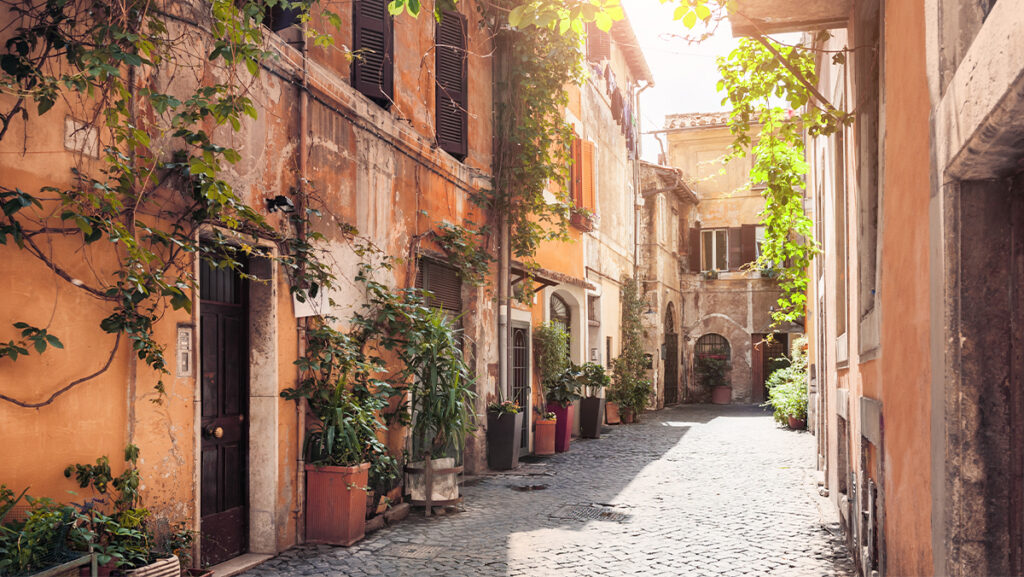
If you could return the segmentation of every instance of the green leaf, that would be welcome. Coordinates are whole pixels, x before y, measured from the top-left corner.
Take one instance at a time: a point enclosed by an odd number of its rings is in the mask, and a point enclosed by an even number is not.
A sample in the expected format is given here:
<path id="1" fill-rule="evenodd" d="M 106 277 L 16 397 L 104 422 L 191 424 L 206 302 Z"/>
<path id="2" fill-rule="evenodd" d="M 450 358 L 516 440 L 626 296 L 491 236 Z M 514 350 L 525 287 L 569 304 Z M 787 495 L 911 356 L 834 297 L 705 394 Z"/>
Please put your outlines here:
<path id="1" fill-rule="evenodd" d="M 686 13 L 682 20 L 683 25 L 691 29 L 695 26 L 697 21 L 697 17 L 696 12 L 691 10 Z"/>
<path id="2" fill-rule="evenodd" d="M 55 348 L 59 349 L 63 349 L 64 347 L 63 343 L 54 335 L 47 334 L 45 337 L 48 343 Z"/>
<path id="3" fill-rule="evenodd" d="M 515 27 L 519 27 L 521 23 L 524 12 L 526 8 L 526 5 L 519 5 L 511 10 L 508 15 L 508 22 L 510 26 Z"/>

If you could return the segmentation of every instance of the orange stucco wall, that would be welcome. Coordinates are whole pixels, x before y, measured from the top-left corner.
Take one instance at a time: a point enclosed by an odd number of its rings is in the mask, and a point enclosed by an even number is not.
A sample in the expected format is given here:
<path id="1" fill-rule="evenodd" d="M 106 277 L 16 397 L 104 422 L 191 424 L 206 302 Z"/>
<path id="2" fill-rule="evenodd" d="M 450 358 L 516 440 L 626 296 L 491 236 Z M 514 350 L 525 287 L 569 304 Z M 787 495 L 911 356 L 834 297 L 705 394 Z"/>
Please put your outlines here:
<path id="1" fill-rule="evenodd" d="M 347 87 L 348 61 L 337 50 L 312 49 L 308 142 L 311 203 L 329 216 L 323 227 L 340 282 L 338 316 L 343 318 L 360 299 L 351 247 L 334 228 L 333 218 L 356 225 L 361 234 L 401 261 L 393 272 L 381 271 L 382 280 L 401 286 L 411 285 L 410 247 L 417 238 L 441 222 L 484 221 L 468 200 L 468 192 L 486 188 L 491 156 L 489 36 L 475 25 L 469 28 L 469 156 L 461 163 L 433 146 L 434 83 L 432 58 L 434 21 L 428 11 L 418 19 L 403 16 L 396 20 L 396 104 L 387 112 Z M 172 522 L 186 520 L 198 529 L 196 378 L 164 377 L 167 395 L 156 405 L 156 374 L 130 354 L 130 344 L 124 340 L 108 371 L 37 410 L 0 401 L 0 481 L 16 490 L 30 486 L 30 495 L 80 501 L 67 492 L 77 487 L 61 473 L 68 464 L 92 462 L 101 455 L 109 455 L 116 475 L 123 467 L 120 458 L 128 441 L 140 446 L 144 504 L 156 515 Z M 0 393 L 27 401 L 41 401 L 71 380 L 97 370 L 106 360 L 115 338 L 100 331 L 99 321 L 110 314 L 110 307 L 55 276 L 39 261 L 9 244 L 0 246 L 0 341 L 18 337 L 10 323 L 21 321 L 48 328 L 62 340 L 66 348 L 16 360 L 0 359 Z M 273 61 L 251 88 L 260 119 L 245 123 L 237 134 L 219 130 L 215 136 L 239 148 L 244 158 L 225 172 L 240 196 L 258 209 L 271 194 L 293 195 L 298 186 L 299 98 L 298 86 L 282 79 L 299 73 L 301 62 L 299 51 L 268 35 L 283 58 Z M 36 191 L 45 186 L 71 187 L 76 155 L 65 150 L 64 117 L 86 118 L 90 103 L 73 103 L 70 110 L 60 103 L 42 118 L 30 113 L 27 127 L 18 119 L 0 145 L 0 173 L 5 187 Z M 295 403 L 276 398 L 274 430 L 276 493 L 271 496 L 277 550 L 293 545 L 297 539 L 299 435 Z M 100 284 L 115 266 L 107 239 L 83 249 L 80 235 L 40 240 L 60 265 L 89 284 Z M 278 390 L 295 385 L 298 327 L 284 271 L 277 270 L 277 318 L 273 330 Z M 482 387 L 491 387 L 485 366 L 492 361 L 493 307 L 485 290 L 465 288 L 466 330 L 477 345 L 475 359 Z M 199 326 L 196 312 L 166 311 L 154 332 L 172 362 L 177 325 Z M 330 2 L 348 27 L 351 2 Z M 404 430 L 388 435 L 389 444 L 399 452 L 404 442 Z M 351 29 L 337 32 L 336 46 L 350 44 Z M 60 212 L 59 204 L 47 203 L 43 213 Z M 267 215 L 272 224 L 282 225 L 281 215 Z M 476 14 L 474 5 L 462 5 L 465 14 Z M 0 95 L 0 104 L 10 105 L 10 97 Z M 282 34 L 289 41 L 297 30 Z"/>
<path id="2" fill-rule="evenodd" d="M 887 572 L 891 575 L 923 575 L 932 572 L 930 473 L 931 469 L 930 426 L 931 402 L 929 352 L 929 252 L 928 248 L 930 176 L 929 149 L 920 143 L 929 142 L 929 92 L 927 87 L 924 1 L 885 2 L 886 81 L 885 86 L 886 117 L 884 202 L 881 288 L 882 300 L 881 370 L 884 389 L 885 457 Z"/>

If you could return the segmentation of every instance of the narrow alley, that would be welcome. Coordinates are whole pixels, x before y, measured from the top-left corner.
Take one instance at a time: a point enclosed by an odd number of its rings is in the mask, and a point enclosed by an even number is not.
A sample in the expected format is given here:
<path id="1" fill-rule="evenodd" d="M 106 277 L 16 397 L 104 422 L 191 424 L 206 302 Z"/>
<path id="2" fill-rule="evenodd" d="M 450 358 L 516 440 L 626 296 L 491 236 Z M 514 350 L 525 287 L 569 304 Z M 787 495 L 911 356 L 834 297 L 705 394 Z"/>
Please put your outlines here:
<path id="1" fill-rule="evenodd" d="M 306 576 L 557 575 L 731 576 L 736 575 L 852 575 L 828 500 L 817 495 L 813 458 L 813 435 L 778 427 L 764 409 L 748 406 L 688 405 L 647 413 L 640 424 L 615 426 L 598 440 L 579 440 L 568 453 L 521 465 L 517 471 L 474 478 L 464 490 L 464 511 L 442 518 L 424 519 L 420 508 L 402 523 L 379 531 L 351 548 L 299 546 L 244 574 L 248 577 Z"/>

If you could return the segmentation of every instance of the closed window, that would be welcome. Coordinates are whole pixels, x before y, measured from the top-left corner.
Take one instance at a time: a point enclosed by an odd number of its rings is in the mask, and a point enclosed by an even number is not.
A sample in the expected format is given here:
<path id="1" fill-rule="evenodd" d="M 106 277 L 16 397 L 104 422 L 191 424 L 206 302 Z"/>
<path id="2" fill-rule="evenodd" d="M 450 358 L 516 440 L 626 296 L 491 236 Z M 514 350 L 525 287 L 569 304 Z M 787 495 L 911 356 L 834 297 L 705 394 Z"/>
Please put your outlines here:
<path id="1" fill-rule="evenodd" d="M 463 160 L 468 153 L 467 136 L 467 100 L 466 37 L 466 18 L 455 10 L 444 11 L 441 21 L 436 25 L 436 135 L 438 146 L 459 160 Z"/>
<path id="2" fill-rule="evenodd" d="M 727 236 L 728 238 L 727 229 L 710 229 L 701 231 L 701 241 L 702 248 L 701 271 L 720 270 L 727 270 L 728 245 Z"/>
<path id="3" fill-rule="evenodd" d="M 587 28 L 587 36 L 586 40 L 588 61 L 599 62 L 610 58 L 610 37 L 609 33 L 602 31 L 593 23 L 588 23 Z"/>
<path id="4" fill-rule="evenodd" d="M 760 258 L 762 254 L 762 246 L 765 240 L 765 226 L 756 226 L 755 231 L 755 237 L 754 241 L 755 247 L 755 258 Z"/>
<path id="5" fill-rule="evenodd" d="M 392 18 L 387 8 L 389 0 L 355 0 L 353 7 L 353 48 L 352 83 L 354 88 L 384 108 L 389 107 L 393 99 L 393 33 Z"/>

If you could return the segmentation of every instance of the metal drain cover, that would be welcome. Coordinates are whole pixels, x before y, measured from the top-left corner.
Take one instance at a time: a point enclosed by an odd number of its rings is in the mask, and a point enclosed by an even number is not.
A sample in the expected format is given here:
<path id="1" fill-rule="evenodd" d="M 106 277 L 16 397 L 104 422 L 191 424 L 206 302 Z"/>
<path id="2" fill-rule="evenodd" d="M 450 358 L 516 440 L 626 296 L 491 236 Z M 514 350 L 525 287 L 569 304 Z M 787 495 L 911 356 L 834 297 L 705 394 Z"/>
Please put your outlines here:
<path id="1" fill-rule="evenodd" d="M 564 505 L 549 515 L 553 518 L 566 519 L 581 521 L 595 521 L 625 522 L 631 519 L 631 516 L 614 510 L 610 508 L 591 505 Z"/>
<path id="2" fill-rule="evenodd" d="M 445 549 L 439 546 L 433 546 L 410 544 L 397 544 L 390 547 L 386 547 L 375 554 L 405 558 L 431 560 L 443 553 Z"/>

